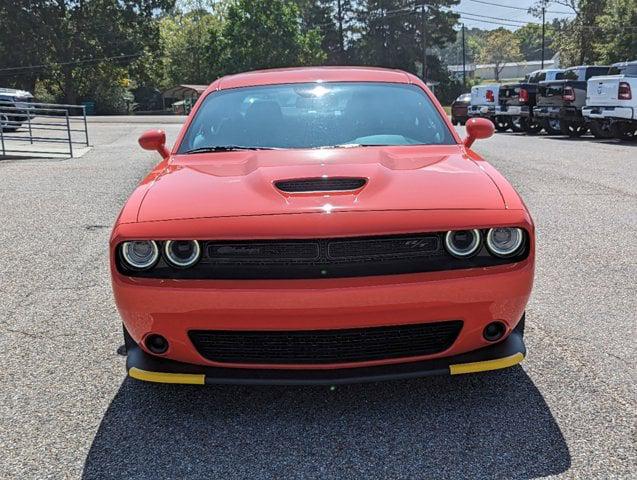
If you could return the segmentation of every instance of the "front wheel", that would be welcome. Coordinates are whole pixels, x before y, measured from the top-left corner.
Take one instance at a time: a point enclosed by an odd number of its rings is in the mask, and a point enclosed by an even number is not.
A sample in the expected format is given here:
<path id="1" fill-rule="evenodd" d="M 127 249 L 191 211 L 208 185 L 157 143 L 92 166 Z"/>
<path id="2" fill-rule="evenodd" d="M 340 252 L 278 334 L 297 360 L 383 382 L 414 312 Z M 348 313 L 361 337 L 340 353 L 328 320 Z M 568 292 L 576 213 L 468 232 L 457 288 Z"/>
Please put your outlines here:
<path id="1" fill-rule="evenodd" d="M 496 116 L 493 123 L 494 123 L 495 127 L 498 132 L 504 132 L 511 128 L 511 123 L 510 119 L 504 116 Z"/>
<path id="2" fill-rule="evenodd" d="M 451 120 L 452 125 L 456 126 L 459 125 L 459 121 L 456 118 L 452 117 Z"/>
<path id="3" fill-rule="evenodd" d="M 567 135 L 571 137 L 579 137 L 587 133 L 588 129 L 585 125 L 571 122 L 567 121 L 562 121 L 560 126 L 561 128 L 562 134 Z"/>
<path id="4" fill-rule="evenodd" d="M 561 123 L 559 119 L 547 119 L 542 122 L 543 129 L 550 135 L 561 135 L 561 128 L 560 123 Z"/>
<path id="5" fill-rule="evenodd" d="M 634 141 L 637 137 L 637 128 L 634 124 L 619 122 L 613 124 L 613 133 L 615 137 L 621 140 Z"/>

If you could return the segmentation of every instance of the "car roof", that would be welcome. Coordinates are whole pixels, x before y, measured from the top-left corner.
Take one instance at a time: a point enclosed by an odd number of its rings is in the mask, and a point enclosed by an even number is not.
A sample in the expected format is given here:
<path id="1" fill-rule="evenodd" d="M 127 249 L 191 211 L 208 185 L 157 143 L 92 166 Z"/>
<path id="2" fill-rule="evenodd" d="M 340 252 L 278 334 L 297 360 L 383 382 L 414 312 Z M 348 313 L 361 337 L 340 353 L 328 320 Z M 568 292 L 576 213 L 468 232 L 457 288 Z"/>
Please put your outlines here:
<path id="1" fill-rule="evenodd" d="M 615 67 L 633 65 L 637 64 L 637 60 L 632 60 L 634 61 L 628 61 L 620 62 L 612 64 L 613 67 Z"/>
<path id="2" fill-rule="evenodd" d="M 253 86 L 296 83 L 327 82 L 377 82 L 400 83 L 414 83 L 415 77 L 405 72 L 398 70 L 370 67 L 299 67 L 297 68 L 286 68 L 254 71 L 223 77 L 211 84 L 208 90 L 226 89 Z"/>
<path id="3" fill-rule="evenodd" d="M 529 75 L 533 75 L 544 72 L 546 73 L 551 72 L 561 72 L 565 70 L 561 69 L 539 69 L 541 70 L 536 70 L 530 73 Z"/>

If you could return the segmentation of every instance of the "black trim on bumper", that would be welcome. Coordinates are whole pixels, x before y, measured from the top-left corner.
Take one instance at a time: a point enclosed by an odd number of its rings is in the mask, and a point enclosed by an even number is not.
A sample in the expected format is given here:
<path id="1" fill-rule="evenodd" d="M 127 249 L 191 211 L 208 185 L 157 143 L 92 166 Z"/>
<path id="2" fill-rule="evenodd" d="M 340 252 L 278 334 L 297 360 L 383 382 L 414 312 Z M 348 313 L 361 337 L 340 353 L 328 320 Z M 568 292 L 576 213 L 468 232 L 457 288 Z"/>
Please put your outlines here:
<path id="1" fill-rule="evenodd" d="M 378 366 L 320 370 L 243 369 L 210 367 L 183 363 L 149 355 L 136 346 L 128 349 L 127 370 L 132 377 L 142 380 L 164 383 L 214 384 L 287 385 L 329 385 L 380 381 L 412 378 L 428 376 L 467 373 L 504 368 L 519 363 L 527 352 L 523 341 L 524 316 L 514 331 L 503 341 L 497 344 L 456 356 L 431 360 Z"/>

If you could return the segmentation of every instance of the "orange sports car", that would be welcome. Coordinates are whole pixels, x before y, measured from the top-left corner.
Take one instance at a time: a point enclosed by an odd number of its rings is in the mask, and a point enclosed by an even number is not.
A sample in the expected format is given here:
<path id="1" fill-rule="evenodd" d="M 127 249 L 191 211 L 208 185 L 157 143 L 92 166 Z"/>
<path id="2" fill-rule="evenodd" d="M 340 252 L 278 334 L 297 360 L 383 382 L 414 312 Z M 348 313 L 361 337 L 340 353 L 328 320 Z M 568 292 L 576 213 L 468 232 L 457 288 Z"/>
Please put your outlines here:
<path id="1" fill-rule="evenodd" d="M 331 384 L 483 371 L 513 366 L 524 358 L 524 314 L 534 278 L 534 223 L 515 190 L 492 166 L 470 149 L 473 141 L 493 134 L 493 123 L 483 119 L 469 119 L 464 140 L 455 131 L 437 100 L 418 77 L 401 71 L 371 68 L 293 68 L 246 73 L 217 79 L 198 100 L 172 148 L 167 148 L 163 131 L 148 131 L 138 140 L 143 148 L 158 151 L 163 158 L 127 200 L 111 234 L 110 249 L 113 293 L 123 321 L 128 375 L 139 380 L 170 383 Z"/>

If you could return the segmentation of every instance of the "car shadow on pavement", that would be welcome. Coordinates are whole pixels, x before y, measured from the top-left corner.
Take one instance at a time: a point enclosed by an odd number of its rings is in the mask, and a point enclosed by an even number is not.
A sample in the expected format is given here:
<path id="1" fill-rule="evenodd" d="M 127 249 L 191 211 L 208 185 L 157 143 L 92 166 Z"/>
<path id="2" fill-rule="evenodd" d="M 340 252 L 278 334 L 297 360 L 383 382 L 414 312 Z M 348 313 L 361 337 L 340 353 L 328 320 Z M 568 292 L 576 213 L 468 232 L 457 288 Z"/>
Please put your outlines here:
<path id="1" fill-rule="evenodd" d="M 124 478 L 355 478 L 491 478 L 524 479 L 558 474 L 567 470 L 571 463 L 569 451 L 561 432 L 541 394 L 521 367 L 517 366 L 507 370 L 455 377 L 440 377 L 394 382 L 327 387 L 268 387 L 224 386 L 202 387 L 149 384 L 127 378 L 106 412 L 85 461 L 83 479 Z"/>

